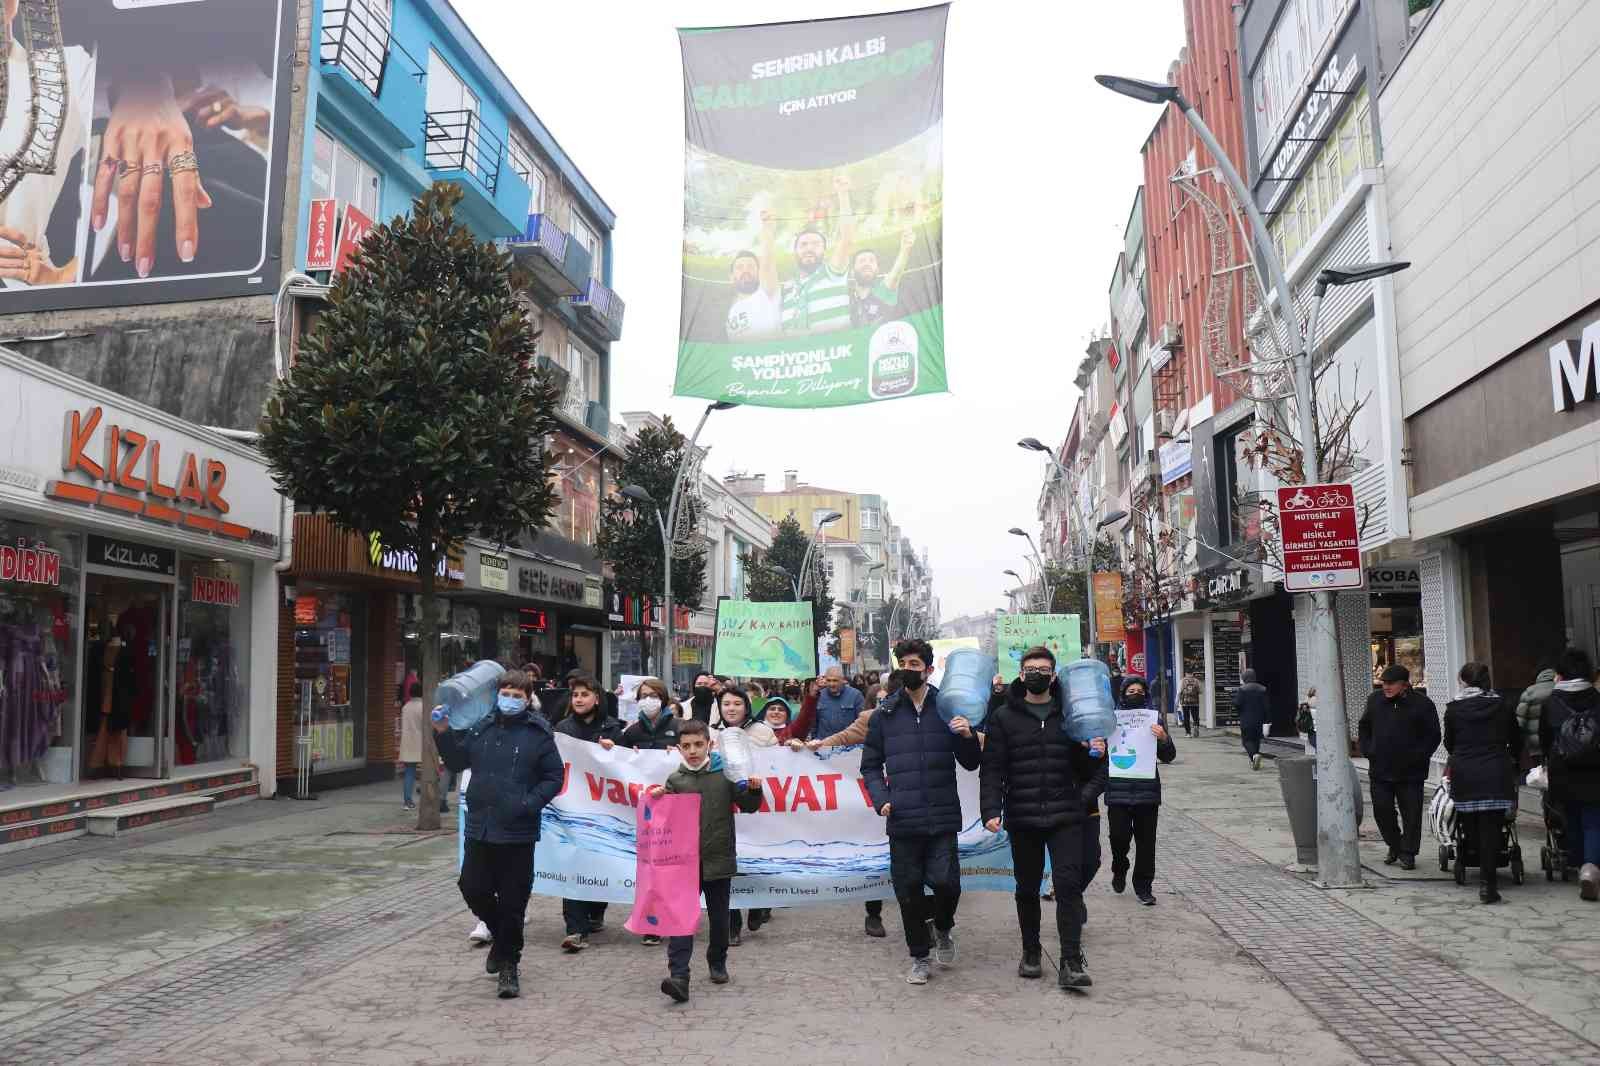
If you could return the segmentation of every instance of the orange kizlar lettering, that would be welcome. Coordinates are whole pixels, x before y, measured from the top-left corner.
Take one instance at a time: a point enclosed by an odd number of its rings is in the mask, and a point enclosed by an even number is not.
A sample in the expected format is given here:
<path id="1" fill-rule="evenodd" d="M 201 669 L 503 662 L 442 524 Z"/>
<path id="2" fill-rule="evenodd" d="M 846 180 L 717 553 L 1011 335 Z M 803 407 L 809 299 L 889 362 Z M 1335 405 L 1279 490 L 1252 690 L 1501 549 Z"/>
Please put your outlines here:
<path id="1" fill-rule="evenodd" d="M 160 450 L 161 446 L 159 441 L 151 441 L 149 445 L 148 485 L 150 493 L 158 497 L 166 499 L 174 499 L 176 495 L 175 489 L 162 483 L 160 479 Z"/>
<path id="2" fill-rule="evenodd" d="M 231 509 L 221 494 L 226 483 L 227 473 L 225 463 L 213 460 L 206 460 L 204 465 L 205 473 L 205 493 L 206 503 L 215 508 L 219 513 L 226 514 Z"/>
<path id="3" fill-rule="evenodd" d="M 97 406 L 90 409 L 86 417 L 75 411 L 68 413 L 63 471 L 81 470 L 96 480 L 101 480 L 105 475 L 105 469 L 83 453 L 102 418 L 102 409 Z"/>
<path id="4" fill-rule="evenodd" d="M 145 479 L 135 476 L 134 470 L 148 443 L 147 436 L 133 429 L 126 429 L 121 431 L 121 442 L 129 447 L 125 458 L 120 462 L 115 477 L 116 484 L 134 493 L 145 492 L 147 485 Z"/>
<path id="5" fill-rule="evenodd" d="M 206 502 L 200 479 L 197 461 L 193 454 L 186 454 L 182 460 L 177 490 L 178 500 L 203 507 Z"/>

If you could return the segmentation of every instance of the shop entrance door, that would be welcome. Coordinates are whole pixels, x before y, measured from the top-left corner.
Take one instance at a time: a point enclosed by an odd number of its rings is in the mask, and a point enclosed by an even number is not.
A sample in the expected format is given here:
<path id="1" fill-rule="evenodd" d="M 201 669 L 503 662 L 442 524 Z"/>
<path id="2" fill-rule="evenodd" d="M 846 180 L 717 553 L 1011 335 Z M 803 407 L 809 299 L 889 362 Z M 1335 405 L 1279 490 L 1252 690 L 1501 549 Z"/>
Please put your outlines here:
<path id="1" fill-rule="evenodd" d="M 169 665 L 172 584 L 100 573 L 86 575 L 83 684 L 84 710 L 83 780 L 112 776 L 155 778 L 164 777 L 172 764 L 168 750 L 170 733 Z"/>

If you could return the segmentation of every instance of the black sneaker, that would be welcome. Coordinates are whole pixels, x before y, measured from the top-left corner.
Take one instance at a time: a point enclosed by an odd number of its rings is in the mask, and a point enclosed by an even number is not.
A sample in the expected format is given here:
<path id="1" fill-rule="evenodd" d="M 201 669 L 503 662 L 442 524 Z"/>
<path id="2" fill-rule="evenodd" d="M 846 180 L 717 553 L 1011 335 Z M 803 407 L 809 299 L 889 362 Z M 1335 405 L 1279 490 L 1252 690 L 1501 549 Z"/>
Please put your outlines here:
<path id="1" fill-rule="evenodd" d="M 886 930 L 882 919 L 880 915 L 868 914 L 865 920 L 864 934 L 870 937 L 879 938 L 886 937 Z"/>
<path id="2" fill-rule="evenodd" d="M 1112 885 L 1113 891 L 1119 894 L 1124 892 L 1126 885 L 1126 872 L 1114 872 L 1112 878 Z"/>
<path id="3" fill-rule="evenodd" d="M 1020 978 L 1036 979 L 1042 977 L 1041 950 L 1037 948 L 1024 950 L 1017 972 Z"/>
<path id="4" fill-rule="evenodd" d="M 591 922 L 588 932 L 591 935 L 603 932 L 606 928 L 606 924 L 604 920 L 600 919 Z"/>
<path id="5" fill-rule="evenodd" d="M 731 932 L 729 938 L 728 942 L 730 946 L 742 946 L 742 936 L 740 932 Z"/>
<path id="6" fill-rule="evenodd" d="M 1384 865 L 1393 866 L 1398 862 L 1400 857 L 1397 850 L 1391 848 L 1382 861 Z"/>
<path id="7" fill-rule="evenodd" d="M 709 978 L 712 984 L 720 985 L 729 983 L 730 978 L 725 964 L 709 964 Z"/>
<path id="8" fill-rule="evenodd" d="M 678 1003 L 686 1002 L 689 998 L 689 980 L 687 976 L 680 977 L 670 976 L 661 982 L 660 990 L 674 1001 Z"/>
<path id="9" fill-rule="evenodd" d="M 1479 899 L 1482 904 L 1494 904 L 1502 901 L 1502 896 L 1496 889 L 1487 885 L 1480 885 L 1479 894 Z"/>
<path id="10" fill-rule="evenodd" d="M 498 985 L 497 994 L 500 999 L 506 999 L 519 998 L 520 992 L 519 969 L 517 963 L 508 963 L 500 968 L 498 976 Z"/>
<path id="11" fill-rule="evenodd" d="M 1142 906 L 1152 907 L 1156 905 L 1156 899 L 1151 891 L 1137 892 L 1138 901 Z"/>
<path id="12" fill-rule="evenodd" d="M 492 945 L 485 959 L 485 972 L 489 975 L 495 975 L 501 972 L 502 964 Z"/>
<path id="13" fill-rule="evenodd" d="M 1414 871 L 1416 868 L 1416 862 L 1414 856 L 1406 855 L 1399 856 L 1398 864 L 1400 869 L 1407 871 Z"/>
<path id="14" fill-rule="evenodd" d="M 766 920 L 764 912 L 760 910 L 752 910 L 749 914 L 747 926 L 752 933 L 759 930 Z"/>
<path id="15" fill-rule="evenodd" d="M 1092 986 L 1093 982 L 1087 972 L 1086 961 L 1081 949 L 1063 949 L 1061 956 L 1061 963 L 1057 984 L 1063 989 L 1078 989 Z"/>

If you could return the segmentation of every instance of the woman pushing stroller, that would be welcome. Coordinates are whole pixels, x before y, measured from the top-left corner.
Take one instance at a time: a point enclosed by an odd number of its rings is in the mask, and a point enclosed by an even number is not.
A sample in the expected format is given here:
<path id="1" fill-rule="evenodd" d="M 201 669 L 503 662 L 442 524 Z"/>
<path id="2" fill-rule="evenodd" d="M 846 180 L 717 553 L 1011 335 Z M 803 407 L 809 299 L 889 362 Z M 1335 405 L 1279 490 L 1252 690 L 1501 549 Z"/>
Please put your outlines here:
<path id="1" fill-rule="evenodd" d="M 1484 663 L 1468 662 L 1457 674 L 1461 685 L 1458 698 L 1447 705 L 1444 716 L 1443 744 L 1449 755 L 1450 790 L 1458 819 L 1463 820 L 1464 838 L 1475 843 L 1481 877 L 1479 897 L 1484 905 L 1499 902 L 1497 866 L 1503 847 L 1507 819 L 1514 816 L 1517 788 L 1517 773 L 1523 737 L 1513 706 L 1491 688 L 1490 670 Z"/>

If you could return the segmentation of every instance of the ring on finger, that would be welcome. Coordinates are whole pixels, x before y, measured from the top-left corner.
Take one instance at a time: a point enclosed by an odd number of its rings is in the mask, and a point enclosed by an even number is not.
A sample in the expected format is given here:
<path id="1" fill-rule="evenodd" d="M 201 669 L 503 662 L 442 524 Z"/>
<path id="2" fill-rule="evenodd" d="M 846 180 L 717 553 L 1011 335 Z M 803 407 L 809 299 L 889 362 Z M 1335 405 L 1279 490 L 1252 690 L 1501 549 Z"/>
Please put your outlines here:
<path id="1" fill-rule="evenodd" d="M 117 165 L 117 177 L 119 180 L 138 172 L 138 168 L 132 164 L 126 159 L 120 159 L 116 161 Z"/>
<path id="2" fill-rule="evenodd" d="M 159 162 L 145 163 L 140 169 L 141 173 L 146 176 L 156 176 L 161 175 L 163 168 Z"/>
<path id="3" fill-rule="evenodd" d="M 101 166 L 109 170 L 120 172 L 126 168 L 126 161 L 115 157 L 107 156 L 101 160 Z"/>
<path id="4" fill-rule="evenodd" d="M 169 158 L 167 166 L 168 173 L 175 175 L 184 172 L 197 172 L 199 168 L 196 154 L 191 150 L 176 153 Z"/>

